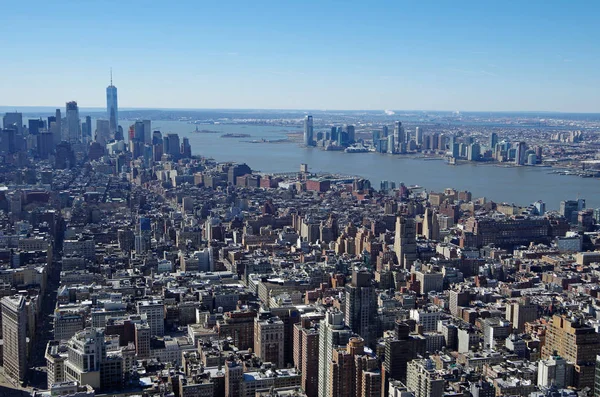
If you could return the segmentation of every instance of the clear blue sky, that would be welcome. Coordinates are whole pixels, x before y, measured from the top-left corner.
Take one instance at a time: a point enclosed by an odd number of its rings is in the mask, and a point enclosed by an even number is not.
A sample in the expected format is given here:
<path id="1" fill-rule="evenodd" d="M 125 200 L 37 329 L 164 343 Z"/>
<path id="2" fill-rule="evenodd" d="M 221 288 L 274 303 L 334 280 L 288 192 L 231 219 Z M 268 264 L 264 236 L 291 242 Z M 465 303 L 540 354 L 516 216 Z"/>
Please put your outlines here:
<path id="1" fill-rule="evenodd" d="M 105 106 L 105 89 L 109 81 L 109 67 L 114 68 L 114 83 L 118 87 L 120 107 L 201 108 L 384 109 L 467 110 L 530 110 L 600 112 L 600 1 L 372 1 L 187 1 L 131 1 L 29 0 L 4 3 L 0 34 L 3 54 L 0 64 L 0 105 L 23 106 L 57 106 L 76 99 L 82 107 Z"/>

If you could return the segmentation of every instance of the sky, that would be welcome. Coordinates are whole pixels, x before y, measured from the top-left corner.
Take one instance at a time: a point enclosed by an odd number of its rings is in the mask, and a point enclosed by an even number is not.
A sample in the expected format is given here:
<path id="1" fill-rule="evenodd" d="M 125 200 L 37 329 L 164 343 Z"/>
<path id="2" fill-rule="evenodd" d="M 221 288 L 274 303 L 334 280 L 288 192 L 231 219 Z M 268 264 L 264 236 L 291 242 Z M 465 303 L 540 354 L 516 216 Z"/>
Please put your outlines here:
<path id="1" fill-rule="evenodd" d="M 65 101 L 76 100 L 81 107 L 105 107 L 105 93 L 111 66 L 121 108 L 214 108 L 355 110 L 548 111 L 577 112 L 600 112 L 600 1 L 369 1 L 235 1 L 176 0 L 172 1 L 133 1 L 27 0 L 4 3 L 0 37 L 2 56 L 0 63 L 0 106 L 64 106 Z"/>

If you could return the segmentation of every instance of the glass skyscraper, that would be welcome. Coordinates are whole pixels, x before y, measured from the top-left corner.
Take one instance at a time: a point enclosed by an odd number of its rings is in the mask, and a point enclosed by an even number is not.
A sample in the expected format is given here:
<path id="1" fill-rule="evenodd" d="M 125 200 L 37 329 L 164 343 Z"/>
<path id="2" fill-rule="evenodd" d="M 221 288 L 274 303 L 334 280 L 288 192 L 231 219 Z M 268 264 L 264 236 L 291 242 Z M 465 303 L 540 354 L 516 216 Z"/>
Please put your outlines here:
<path id="1" fill-rule="evenodd" d="M 117 88 L 113 85 L 112 80 L 112 70 L 111 73 L 111 81 L 110 85 L 106 88 L 107 106 L 107 115 L 109 122 L 109 126 L 111 134 L 113 137 L 118 128 L 118 109 L 117 92 Z"/>

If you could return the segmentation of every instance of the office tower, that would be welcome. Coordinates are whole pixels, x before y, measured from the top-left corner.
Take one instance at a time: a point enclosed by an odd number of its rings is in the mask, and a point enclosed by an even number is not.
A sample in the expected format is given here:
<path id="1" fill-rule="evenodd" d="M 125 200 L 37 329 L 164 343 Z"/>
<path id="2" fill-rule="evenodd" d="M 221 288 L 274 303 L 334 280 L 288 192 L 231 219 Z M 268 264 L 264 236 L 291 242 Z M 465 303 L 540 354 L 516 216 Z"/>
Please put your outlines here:
<path id="1" fill-rule="evenodd" d="M 498 134 L 494 132 L 493 131 L 490 137 L 489 146 L 489 147 L 493 152 L 498 142 Z"/>
<path id="2" fill-rule="evenodd" d="M 14 112 L 6 112 L 3 118 L 3 128 L 6 129 L 14 127 L 19 135 L 23 133 L 23 122 L 22 113 Z"/>
<path id="3" fill-rule="evenodd" d="M 421 145 L 423 142 L 423 129 L 420 127 L 416 127 L 415 132 L 415 140 L 418 145 Z"/>
<path id="4" fill-rule="evenodd" d="M 150 327 L 151 336 L 164 336 L 164 318 L 165 314 L 164 303 L 160 300 L 146 300 L 138 302 L 137 306 L 137 310 L 138 314 L 144 314 L 147 316 L 147 320 Z"/>
<path id="5" fill-rule="evenodd" d="M 468 147 L 467 155 L 467 159 L 470 161 L 478 161 L 480 157 L 480 145 L 477 143 L 471 143 Z"/>
<path id="6" fill-rule="evenodd" d="M 560 202 L 559 213 L 562 216 L 570 223 L 573 224 L 577 224 L 577 216 L 579 211 L 585 209 L 585 199 L 580 199 L 576 200 L 566 200 Z"/>
<path id="7" fill-rule="evenodd" d="M 56 109 L 54 119 L 55 117 L 55 122 L 54 129 L 52 129 L 52 131 L 54 135 L 54 140 L 55 146 L 63 140 L 62 123 L 61 109 Z M 52 126 L 48 126 L 49 128 Z"/>
<path id="8" fill-rule="evenodd" d="M 14 126 L 9 128 L 5 128 L 0 131 L 0 143 L 1 145 L 0 152 L 9 154 L 17 152 L 16 151 L 17 130 Z"/>
<path id="9" fill-rule="evenodd" d="M 144 143 L 145 141 L 145 125 L 143 121 L 136 121 L 133 126 L 134 130 L 133 140 Z"/>
<path id="10" fill-rule="evenodd" d="M 410 327 L 407 323 L 397 320 L 395 326 L 395 337 L 385 339 L 385 346 L 384 361 L 382 365 L 382 380 L 384 392 L 382 395 L 387 395 L 389 380 L 399 380 L 406 383 L 407 375 L 407 366 L 409 361 L 416 358 L 418 354 L 424 350 L 424 340 L 410 335 Z"/>
<path id="11" fill-rule="evenodd" d="M 347 125 L 345 128 L 347 134 L 348 144 L 351 144 L 355 142 L 355 126 L 353 125 Z"/>
<path id="12" fill-rule="evenodd" d="M 70 381 L 76 381 L 82 384 L 87 384 L 97 389 L 101 387 L 100 376 L 101 363 L 106 359 L 106 348 L 103 329 L 97 328 L 89 328 L 75 334 L 68 342 L 68 359 L 65 365 L 65 380 Z"/>
<path id="13" fill-rule="evenodd" d="M 27 368 L 27 356 L 26 335 L 27 323 L 26 302 L 25 297 L 19 295 L 3 297 L 1 301 L 2 315 L 2 328 L 4 345 L 3 358 L 3 365 L 5 373 L 16 383 L 24 382 Z"/>
<path id="14" fill-rule="evenodd" d="M 517 330 L 519 333 L 523 333 L 525 329 L 525 323 L 534 321 L 538 319 L 538 305 L 531 302 L 529 298 L 525 296 L 521 301 L 508 303 L 506 307 L 506 319 L 512 323 L 513 329 Z"/>
<path id="15" fill-rule="evenodd" d="M 118 126 L 118 109 L 117 88 L 113 85 L 112 76 L 112 69 L 111 72 L 111 76 L 110 85 L 106 88 L 107 108 L 107 116 L 109 123 L 109 129 L 111 134 L 113 135 L 117 132 Z"/>
<path id="16" fill-rule="evenodd" d="M 346 301 L 345 302 L 345 323 L 352 331 L 362 336 L 368 346 L 373 344 L 376 339 L 376 322 L 377 304 L 375 288 L 372 282 L 372 273 L 365 270 L 359 271 L 355 269 L 352 273 L 352 279 L 351 283 L 345 286 Z"/>
<path id="17" fill-rule="evenodd" d="M 332 396 L 331 391 L 331 366 L 333 355 L 333 350 L 339 346 L 346 345 L 352 335 L 351 330 L 345 326 L 343 313 L 338 311 L 331 311 L 326 313 L 325 318 L 320 322 L 319 335 L 319 345 L 318 388 L 318 396 Z"/>
<path id="18" fill-rule="evenodd" d="M 82 126 L 82 135 L 83 141 L 88 142 L 89 142 L 93 139 L 92 128 L 92 124 L 91 117 L 86 115 L 84 124 Z"/>
<path id="19" fill-rule="evenodd" d="M 66 133 L 63 139 L 71 144 L 78 143 L 81 138 L 81 127 L 79 115 L 79 109 L 76 101 L 66 102 L 66 121 L 67 125 L 65 131 Z"/>
<path id="20" fill-rule="evenodd" d="M 442 397 L 444 394 L 444 379 L 436 372 L 434 362 L 429 359 L 417 359 L 409 362 L 407 370 L 407 380 L 406 385 L 409 391 L 413 392 L 415 397 Z"/>
<path id="21" fill-rule="evenodd" d="M 191 146 L 189 142 L 189 138 L 185 137 L 184 137 L 182 141 L 181 148 L 181 154 L 182 158 L 189 159 L 192 155 L 191 150 Z"/>
<path id="22" fill-rule="evenodd" d="M 29 135 L 38 135 L 41 131 L 45 129 L 44 121 L 40 118 L 41 119 L 30 119 L 28 122 L 28 129 Z"/>
<path id="23" fill-rule="evenodd" d="M 404 127 L 400 121 L 395 121 L 394 125 L 394 129 L 393 133 L 394 139 L 395 144 L 398 146 L 401 144 L 406 142 L 406 136 Z"/>
<path id="24" fill-rule="evenodd" d="M 583 319 L 579 318 L 570 318 L 563 315 L 554 315 L 546 330 L 546 340 L 541 352 L 542 358 L 546 359 L 557 355 L 574 364 L 573 382 L 572 385 L 580 389 L 586 387 L 594 388 L 596 355 L 600 354 L 600 334 L 597 333 L 594 328 L 583 323 Z"/>
<path id="25" fill-rule="evenodd" d="M 389 154 L 393 154 L 396 153 L 395 140 L 395 139 L 394 135 L 388 135 L 387 140 L 387 151 Z"/>
<path id="26" fill-rule="evenodd" d="M 416 227 L 414 218 L 410 218 L 401 216 L 398 216 L 396 222 L 395 238 L 394 243 L 394 248 L 397 258 L 399 266 L 409 270 L 413 262 L 417 259 L 416 240 Z"/>
<path id="27" fill-rule="evenodd" d="M 387 137 L 389 134 L 389 130 L 388 126 L 382 126 L 382 138 L 387 138 Z"/>
<path id="28" fill-rule="evenodd" d="M 104 147 L 111 139 L 110 123 L 109 120 L 97 119 L 96 124 L 95 141 L 99 143 Z"/>
<path id="29" fill-rule="evenodd" d="M 254 321 L 254 353 L 265 362 L 271 362 L 279 368 L 285 368 L 284 353 L 285 349 L 284 342 L 284 324 L 280 317 L 274 317 L 264 318 L 256 317 Z"/>
<path id="30" fill-rule="evenodd" d="M 526 160 L 525 155 L 526 157 L 526 154 L 527 146 L 525 142 L 518 142 L 516 145 L 515 157 L 514 161 L 516 165 L 524 165 Z"/>
<path id="31" fill-rule="evenodd" d="M 312 146 L 314 145 L 313 138 L 313 119 L 311 115 L 306 115 L 304 121 L 304 130 L 303 141 L 305 146 Z"/>
<path id="32" fill-rule="evenodd" d="M 178 134 L 174 134 L 170 133 L 163 136 L 163 153 L 170 155 L 173 161 L 177 161 L 180 156 L 180 143 Z"/>
<path id="33" fill-rule="evenodd" d="M 153 135 L 152 133 L 151 120 L 142 120 L 142 121 L 144 128 L 144 143 L 147 144 L 152 144 Z"/>
<path id="34" fill-rule="evenodd" d="M 43 131 L 36 136 L 37 142 L 37 152 L 38 156 L 42 159 L 47 159 L 50 154 L 54 151 L 54 133 L 47 131 Z"/>

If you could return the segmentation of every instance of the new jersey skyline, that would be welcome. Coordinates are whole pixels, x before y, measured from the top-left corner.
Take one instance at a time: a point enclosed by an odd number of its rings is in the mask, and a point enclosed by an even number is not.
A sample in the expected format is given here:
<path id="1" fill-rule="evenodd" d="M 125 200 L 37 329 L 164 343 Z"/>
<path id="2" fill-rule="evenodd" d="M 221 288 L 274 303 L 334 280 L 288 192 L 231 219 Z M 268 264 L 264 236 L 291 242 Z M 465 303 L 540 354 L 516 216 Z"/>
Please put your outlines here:
<path id="1" fill-rule="evenodd" d="M 75 99 L 82 108 L 105 108 L 104 90 L 109 83 L 109 68 L 114 69 L 114 83 L 119 89 L 120 108 L 239 109 L 325 109 L 363 110 L 392 109 L 415 110 L 600 112 L 600 103 L 597 42 L 600 32 L 592 17 L 600 11 L 597 3 L 574 2 L 567 4 L 544 2 L 489 4 L 473 2 L 445 3 L 432 6 L 402 2 L 382 2 L 375 5 L 356 3 L 308 2 L 297 4 L 231 2 L 226 6 L 185 1 L 149 6 L 143 2 L 102 3 L 57 1 L 50 4 L 36 0 L 22 4 L 11 4 L 11 15 L 0 28 L 6 40 L 6 56 L 0 68 L 0 85 L 4 88 L 1 106 L 56 106 Z"/>

